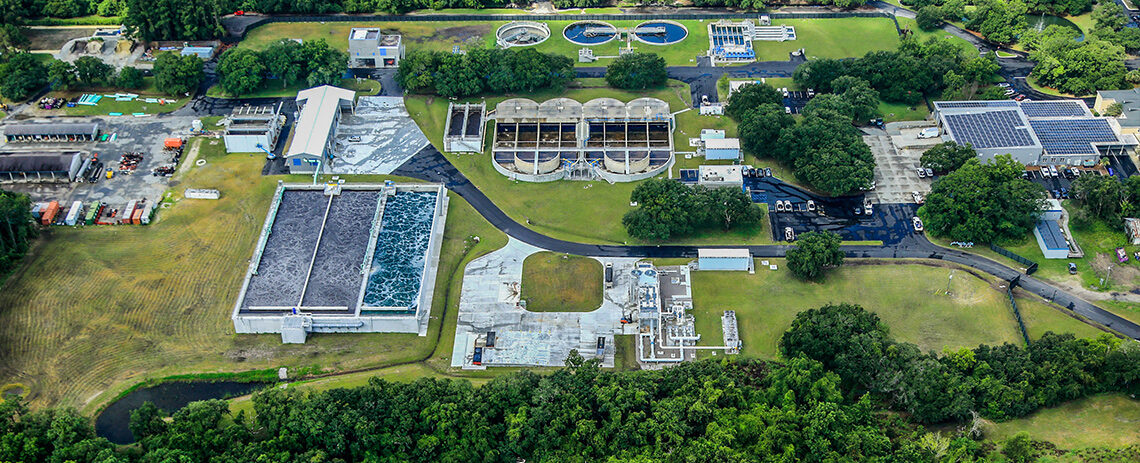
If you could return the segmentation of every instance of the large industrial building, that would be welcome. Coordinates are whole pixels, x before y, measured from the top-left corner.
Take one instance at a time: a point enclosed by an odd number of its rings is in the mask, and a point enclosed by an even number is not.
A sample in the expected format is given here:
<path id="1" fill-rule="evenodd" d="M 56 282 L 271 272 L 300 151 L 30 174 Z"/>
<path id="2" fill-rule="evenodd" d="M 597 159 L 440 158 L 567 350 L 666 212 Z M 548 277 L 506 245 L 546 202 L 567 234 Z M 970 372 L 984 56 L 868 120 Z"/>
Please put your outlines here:
<path id="1" fill-rule="evenodd" d="M 639 98 L 626 103 L 610 98 L 599 98 L 583 103 L 567 98 L 558 98 L 539 103 L 528 99 L 516 98 L 499 103 L 494 112 L 495 130 L 492 148 L 494 166 L 500 173 L 517 180 L 542 182 L 566 178 L 587 180 L 599 178 L 617 182 L 635 181 L 651 177 L 668 169 L 673 161 L 673 137 L 674 121 L 667 102 L 653 98 Z"/>
<path id="2" fill-rule="evenodd" d="M 296 99 L 300 114 L 295 124 L 285 160 L 291 174 L 317 172 L 321 165 L 331 159 L 334 148 L 334 138 L 341 119 L 342 112 L 355 110 L 355 91 L 325 85 L 300 91 Z"/>
<path id="3" fill-rule="evenodd" d="M 284 343 L 304 343 L 308 333 L 389 332 L 426 334 L 447 211 L 447 191 L 439 184 L 358 184 L 296 185 L 279 183 L 231 318 L 237 333 L 280 333 Z"/>
<path id="4" fill-rule="evenodd" d="M 223 138 L 227 153 L 272 152 L 277 143 L 282 128 L 285 122 L 285 116 L 280 113 L 282 104 L 275 106 L 246 106 L 236 107 L 232 112 L 222 123 L 226 127 Z"/>
<path id="5" fill-rule="evenodd" d="M 1138 144 L 1136 135 L 1123 132 L 1118 121 L 1114 118 L 1094 117 L 1082 100 L 1029 101 L 992 100 L 988 101 L 947 101 L 935 102 L 936 120 L 944 132 L 944 139 L 974 146 L 981 160 L 987 160 L 1001 154 L 1010 154 L 1016 161 L 1029 165 L 1094 165 L 1101 156 L 1127 154 Z"/>
<path id="6" fill-rule="evenodd" d="M 405 56 L 405 49 L 400 35 L 391 35 L 383 34 L 379 28 L 352 28 L 350 32 L 348 49 L 349 55 L 349 68 L 397 68 L 400 60 Z"/>
<path id="7" fill-rule="evenodd" d="M 449 102 L 448 115 L 443 142 L 445 152 L 464 152 L 483 153 L 485 120 L 486 112 L 485 103 L 466 103 L 458 104 Z"/>
<path id="8" fill-rule="evenodd" d="M 75 181 L 83 165 L 83 158 L 80 152 L 17 151 L 16 151 L 0 152 L 0 182 L 30 183 L 61 182 Z"/>
<path id="9" fill-rule="evenodd" d="M 26 124 L 12 124 L 4 126 L 4 135 L 7 142 L 12 143 L 30 142 L 35 143 L 80 143 L 94 141 L 98 138 L 99 124 L 95 123 L 28 123 Z"/>

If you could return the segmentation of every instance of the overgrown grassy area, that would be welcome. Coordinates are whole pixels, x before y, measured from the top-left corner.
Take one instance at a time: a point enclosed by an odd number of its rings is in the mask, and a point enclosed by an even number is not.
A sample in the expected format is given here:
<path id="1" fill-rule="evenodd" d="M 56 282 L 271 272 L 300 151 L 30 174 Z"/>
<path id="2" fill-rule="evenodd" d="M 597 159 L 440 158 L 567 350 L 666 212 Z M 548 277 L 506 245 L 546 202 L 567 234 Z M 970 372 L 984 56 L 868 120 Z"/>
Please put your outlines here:
<path id="1" fill-rule="evenodd" d="M 90 227 L 83 229 L 56 227 L 49 231 L 0 292 L 0 384 L 18 382 L 29 385 L 33 406 L 74 405 L 88 414 L 135 383 L 178 374 L 239 372 L 284 366 L 325 372 L 375 367 L 423 360 L 434 354 L 440 335 L 449 340 L 454 334 L 454 311 L 449 329 L 439 329 L 445 306 L 454 310 L 458 292 L 451 279 L 464 261 L 502 246 L 506 239 L 460 198 L 452 195 L 428 337 L 405 334 L 317 335 L 303 345 L 282 345 L 277 335 L 235 335 L 229 317 L 278 177 L 260 177 L 263 160 L 253 156 L 213 156 L 205 166 L 193 168 L 181 182 L 187 186 L 222 190 L 221 201 L 182 201 L 161 213 L 157 222 L 147 227 Z M 479 244 L 468 240 L 473 234 L 481 237 Z M 369 176 L 369 181 L 392 177 Z M 290 181 L 305 180 L 301 177 L 286 177 Z"/>
<path id="2" fill-rule="evenodd" d="M 312 87 L 304 82 L 284 87 L 279 79 L 267 79 L 259 89 L 251 93 L 242 95 L 231 95 L 226 93 L 217 85 L 210 87 L 207 91 L 207 96 L 222 98 L 266 98 L 293 97 L 301 90 Z M 375 95 L 381 91 L 381 84 L 377 80 L 348 78 L 341 80 L 338 86 L 344 88 L 357 91 L 357 97 Z"/>
<path id="3" fill-rule="evenodd" d="M 1089 447 L 1104 447 L 1117 448 L 1140 443 L 1140 402 L 1123 394 L 1103 394 L 1066 403 L 1057 407 L 1041 410 L 1027 417 L 999 423 L 988 423 L 984 429 L 986 438 L 997 442 L 1010 437 L 1018 432 L 1027 431 L 1034 440 L 1047 440 L 1064 449 L 1077 449 Z"/>
<path id="4" fill-rule="evenodd" d="M 1003 288 L 987 277 L 983 279 L 961 268 L 894 262 L 887 264 L 871 261 L 860 262 L 868 265 L 845 265 L 831 273 L 820 283 L 804 282 L 788 273 L 783 259 L 768 259 L 779 268 L 771 271 L 757 259 L 757 272 L 751 275 L 738 272 L 692 272 L 692 287 L 697 329 L 703 344 L 718 345 L 722 337 L 721 316 L 724 310 L 736 310 L 743 346 L 742 354 L 766 358 L 778 357 L 778 339 L 789 327 L 798 312 L 832 303 L 854 303 L 878 314 L 898 341 L 915 343 L 924 351 L 941 351 L 945 348 L 973 347 L 982 344 L 1023 343 Z M 1091 333 L 1084 324 L 1074 319 L 1041 314 L 1034 305 L 1031 309 L 1035 330 L 1049 329 L 1060 332 Z"/>
<path id="5" fill-rule="evenodd" d="M 526 309 L 533 312 L 586 312 L 595 310 L 600 307 L 602 302 L 603 268 L 600 262 L 592 258 L 543 251 L 531 255 L 524 259 L 521 286 L 521 299 L 526 301 Z"/>
<path id="6" fill-rule="evenodd" d="M 757 59 L 763 61 L 783 61 L 788 59 L 791 52 L 804 47 L 807 58 L 834 58 L 861 57 L 870 51 L 895 50 L 899 43 L 899 37 L 892 20 L 885 18 L 838 18 L 834 19 L 796 19 L 774 20 L 774 24 L 795 26 L 797 40 L 782 42 L 754 42 Z M 707 50 L 708 45 L 706 37 L 702 46 Z"/>

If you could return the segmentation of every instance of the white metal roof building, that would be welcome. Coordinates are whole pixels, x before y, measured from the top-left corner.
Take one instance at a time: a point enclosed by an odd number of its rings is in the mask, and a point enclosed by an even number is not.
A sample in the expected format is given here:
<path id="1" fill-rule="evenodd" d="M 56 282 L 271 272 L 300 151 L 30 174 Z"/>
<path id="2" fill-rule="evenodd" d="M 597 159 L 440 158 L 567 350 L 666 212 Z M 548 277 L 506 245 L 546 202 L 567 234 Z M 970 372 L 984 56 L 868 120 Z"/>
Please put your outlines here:
<path id="1" fill-rule="evenodd" d="M 736 165 L 702 165 L 698 167 L 699 174 L 697 184 L 711 188 L 728 187 L 743 188 L 743 177 L 742 166 Z"/>
<path id="2" fill-rule="evenodd" d="M 311 173 L 316 171 L 321 163 L 330 159 L 333 148 L 333 137 L 339 124 L 342 110 L 354 111 L 355 91 L 324 85 L 299 92 L 296 100 L 301 114 L 295 123 L 293 136 L 286 155 L 286 164 L 292 173 Z"/>

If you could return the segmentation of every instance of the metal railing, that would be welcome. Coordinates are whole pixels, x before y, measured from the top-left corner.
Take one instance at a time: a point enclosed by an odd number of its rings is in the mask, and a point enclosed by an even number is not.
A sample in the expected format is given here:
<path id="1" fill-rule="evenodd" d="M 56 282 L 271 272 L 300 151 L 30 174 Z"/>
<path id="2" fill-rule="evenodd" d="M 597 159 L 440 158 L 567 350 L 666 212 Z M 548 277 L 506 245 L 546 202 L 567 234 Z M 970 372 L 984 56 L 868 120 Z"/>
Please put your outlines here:
<path id="1" fill-rule="evenodd" d="M 1025 274 L 1030 275 L 1034 273 L 1038 268 L 1038 264 L 1035 262 L 992 243 L 990 245 L 991 250 L 999 254 L 1027 266 L 1026 267 Z"/>

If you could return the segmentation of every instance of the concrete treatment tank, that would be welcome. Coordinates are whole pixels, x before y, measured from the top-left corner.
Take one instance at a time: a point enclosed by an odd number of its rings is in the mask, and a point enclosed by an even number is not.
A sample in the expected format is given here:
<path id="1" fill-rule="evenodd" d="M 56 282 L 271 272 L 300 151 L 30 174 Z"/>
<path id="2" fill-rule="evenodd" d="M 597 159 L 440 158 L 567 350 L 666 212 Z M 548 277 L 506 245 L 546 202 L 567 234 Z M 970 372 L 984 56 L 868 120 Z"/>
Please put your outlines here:
<path id="1" fill-rule="evenodd" d="M 600 21 L 579 21 L 570 24 L 564 28 L 563 35 L 566 40 L 577 45 L 590 46 L 603 44 L 613 40 L 618 36 L 617 28 L 611 24 Z"/>
<path id="2" fill-rule="evenodd" d="M 552 172 L 558 168 L 561 162 L 561 156 L 556 152 L 515 152 L 514 168 L 520 172 L 530 174 L 544 174 Z"/>
<path id="3" fill-rule="evenodd" d="M 673 21 L 661 20 L 641 23 L 634 30 L 634 38 L 644 43 L 652 45 L 668 45 L 677 43 L 683 40 L 687 37 L 688 33 L 687 29 L 679 23 Z"/>
<path id="4" fill-rule="evenodd" d="M 531 46 L 539 44 L 547 40 L 550 36 L 550 31 L 548 25 L 543 23 L 528 21 L 514 21 L 501 26 L 496 32 L 496 41 L 497 45 L 503 48 L 507 48 L 521 46 Z"/>

